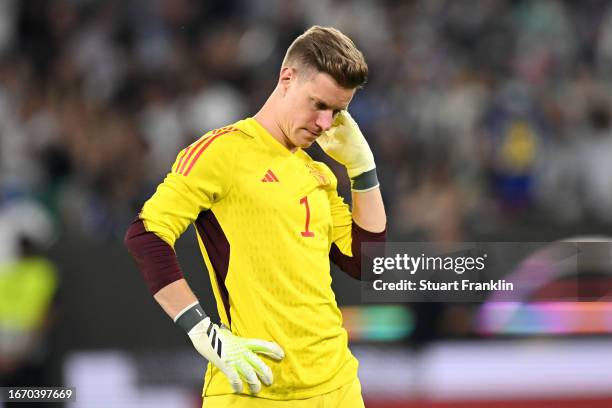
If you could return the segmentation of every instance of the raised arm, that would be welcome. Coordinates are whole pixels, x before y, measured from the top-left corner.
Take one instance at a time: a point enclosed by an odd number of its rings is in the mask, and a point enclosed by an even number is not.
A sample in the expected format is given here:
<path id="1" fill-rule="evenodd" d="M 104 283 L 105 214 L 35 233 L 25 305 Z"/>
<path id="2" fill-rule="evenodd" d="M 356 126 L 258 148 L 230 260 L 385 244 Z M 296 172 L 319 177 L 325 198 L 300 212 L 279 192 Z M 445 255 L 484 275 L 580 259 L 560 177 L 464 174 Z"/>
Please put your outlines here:
<path id="1" fill-rule="evenodd" d="M 332 127 L 316 140 L 328 155 L 346 167 L 351 183 L 353 208 L 351 214 L 340 198 L 335 195 L 331 197 L 332 212 L 334 219 L 334 230 L 333 243 L 330 252 L 330 259 L 345 272 L 356 279 L 362 279 L 361 270 L 361 243 L 366 242 L 386 242 L 386 215 L 377 177 L 374 157 L 368 144 L 357 124 L 347 111 L 341 111 L 335 119 Z M 352 216 L 352 223 L 345 218 Z"/>

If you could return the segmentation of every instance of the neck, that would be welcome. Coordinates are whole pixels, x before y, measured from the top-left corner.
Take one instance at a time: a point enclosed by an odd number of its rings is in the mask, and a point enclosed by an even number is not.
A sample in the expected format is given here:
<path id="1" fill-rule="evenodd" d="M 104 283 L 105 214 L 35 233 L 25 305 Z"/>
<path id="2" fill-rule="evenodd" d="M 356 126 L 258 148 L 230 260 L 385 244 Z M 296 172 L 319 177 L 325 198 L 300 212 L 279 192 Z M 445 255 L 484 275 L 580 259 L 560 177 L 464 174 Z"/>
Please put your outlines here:
<path id="1" fill-rule="evenodd" d="M 292 152 L 296 152 L 297 147 L 290 143 L 290 142 L 282 128 L 275 113 L 274 105 L 275 93 L 273 92 L 261 108 L 253 117 L 262 127 L 283 146 Z"/>

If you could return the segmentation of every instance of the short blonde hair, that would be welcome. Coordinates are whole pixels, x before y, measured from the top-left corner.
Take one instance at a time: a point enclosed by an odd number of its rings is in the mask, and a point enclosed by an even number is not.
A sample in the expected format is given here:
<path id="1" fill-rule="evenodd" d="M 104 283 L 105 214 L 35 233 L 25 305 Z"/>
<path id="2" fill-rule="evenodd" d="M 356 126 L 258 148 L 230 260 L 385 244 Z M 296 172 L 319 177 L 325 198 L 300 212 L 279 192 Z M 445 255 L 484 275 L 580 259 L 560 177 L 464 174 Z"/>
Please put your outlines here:
<path id="1" fill-rule="evenodd" d="M 288 49 L 283 62 L 283 66 L 288 66 L 295 63 L 301 64 L 308 68 L 312 68 L 319 72 L 328 73 L 342 88 L 353 89 L 363 86 L 367 80 L 368 68 L 363 55 L 357 48 L 351 39 L 340 31 L 332 27 L 313 26 L 295 39 Z"/>

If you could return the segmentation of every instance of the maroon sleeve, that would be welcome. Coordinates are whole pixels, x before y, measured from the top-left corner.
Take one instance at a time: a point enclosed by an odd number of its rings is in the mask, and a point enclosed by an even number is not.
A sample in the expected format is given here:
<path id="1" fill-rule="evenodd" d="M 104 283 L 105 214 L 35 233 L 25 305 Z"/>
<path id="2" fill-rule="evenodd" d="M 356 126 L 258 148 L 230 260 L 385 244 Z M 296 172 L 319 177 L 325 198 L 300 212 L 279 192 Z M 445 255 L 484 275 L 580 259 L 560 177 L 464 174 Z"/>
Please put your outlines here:
<path id="1" fill-rule="evenodd" d="M 365 230 L 360 227 L 353 221 L 352 226 L 352 243 L 351 247 L 353 256 L 348 256 L 342 253 L 335 243 L 332 244 L 330 251 L 330 260 L 334 263 L 344 272 L 356 279 L 362 280 L 361 269 L 361 244 L 365 242 L 386 242 L 386 230 L 380 233 L 376 233 Z"/>
<path id="2" fill-rule="evenodd" d="M 134 258 L 137 264 L 139 270 L 149 288 L 151 294 L 157 293 L 160 289 L 177 280 L 183 278 L 183 274 L 181 270 L 175 253 L 171 246 L 152 232 L 146 231 L 143 221 L 137 218 L 130 225 L 125 235 L 124 242 L 130 253 Z"/>

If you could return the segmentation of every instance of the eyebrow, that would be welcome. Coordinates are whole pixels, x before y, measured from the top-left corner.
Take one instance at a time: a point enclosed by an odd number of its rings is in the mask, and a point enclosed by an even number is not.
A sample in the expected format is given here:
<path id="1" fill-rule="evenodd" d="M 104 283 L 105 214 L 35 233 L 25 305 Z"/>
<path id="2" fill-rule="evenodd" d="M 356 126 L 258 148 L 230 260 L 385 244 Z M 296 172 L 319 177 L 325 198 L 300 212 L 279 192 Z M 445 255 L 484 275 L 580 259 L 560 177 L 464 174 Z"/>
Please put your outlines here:
<path id="1" fill-rule="evenodd" d="M 315 97 L 311 98 L 314 100 L 316 104 L 321 106 L 322 108 L 327 109 L 331 109 L 335 111 L 338 110 L 338 111 L 346 109 L 345 107 L 337 107 L 331 106 L 325 102 Z"/>

